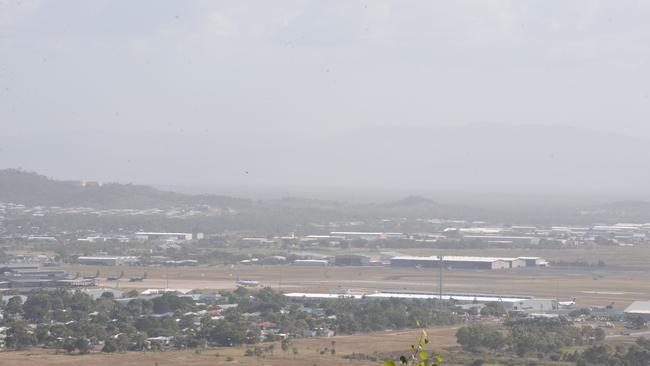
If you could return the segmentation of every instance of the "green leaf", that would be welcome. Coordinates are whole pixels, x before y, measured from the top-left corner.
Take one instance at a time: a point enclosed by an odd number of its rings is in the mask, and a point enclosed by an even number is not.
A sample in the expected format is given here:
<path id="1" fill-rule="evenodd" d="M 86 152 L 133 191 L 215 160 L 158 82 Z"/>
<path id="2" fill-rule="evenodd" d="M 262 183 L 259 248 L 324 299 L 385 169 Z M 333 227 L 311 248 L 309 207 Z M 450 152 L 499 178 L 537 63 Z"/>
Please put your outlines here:
<path id="1" fill-rule="evenodd" d="M 426 344 L 430 343 L 429 342 L 428 338 L 424 338 L 424 343 Z"/>
<path id="2" fill-rule="evenodd" d="M 436 358 L 438 362 L 438 363 L 442 363 L 443 361 L 443 357 L 441 355 L 437 355 Z"/>
<path id="3" fill-rule="evenodd" d="M 425 351 L 421 351 L 419 354 L 420 359 L 424 360 L 429 358 L 430 357 L 428 353 Z"/>
<path id="4" fill-rule="evenodd" d="M 385 360 L 384 362 L 384 366 L 396 366 L 394 361 L 392 360 Z"/>
<path id="5" fill-rule="evenodd" d="M 407 360 L 405 356 L 401 355 L 403 356 L 400 356 L 400 362 L 403 364 L 407 364 Z"/>
<path id="6" fill-rule="evenodd" d="M 412 343 L 410 346 L 411 350 L 414 350 L 415 348 L 415 347 Z"/>

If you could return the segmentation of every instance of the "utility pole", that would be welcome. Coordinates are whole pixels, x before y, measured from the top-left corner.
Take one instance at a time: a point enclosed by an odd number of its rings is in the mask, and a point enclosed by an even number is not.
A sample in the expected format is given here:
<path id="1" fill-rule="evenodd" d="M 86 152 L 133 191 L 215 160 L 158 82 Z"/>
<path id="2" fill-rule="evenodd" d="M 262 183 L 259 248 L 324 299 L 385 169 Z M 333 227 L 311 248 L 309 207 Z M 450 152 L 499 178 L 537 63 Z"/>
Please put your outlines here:
<path id="1" fill-rule="evenodd" d="M 444 256 L 440 255 L 438 257 L 440 261 L 439 264 L 439 295 L 440 307 L 442 308 L 443 285 L 443 257 Z"/>

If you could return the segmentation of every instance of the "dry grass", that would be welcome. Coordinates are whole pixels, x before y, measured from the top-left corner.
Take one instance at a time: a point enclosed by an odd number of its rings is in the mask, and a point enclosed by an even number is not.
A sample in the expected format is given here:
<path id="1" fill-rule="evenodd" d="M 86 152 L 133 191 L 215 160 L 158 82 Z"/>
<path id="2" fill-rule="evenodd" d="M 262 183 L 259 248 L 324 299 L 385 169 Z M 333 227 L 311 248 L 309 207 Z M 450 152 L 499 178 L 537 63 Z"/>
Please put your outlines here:
<path id="1" fill-rule="evenodd" d="M 350 365 L 377 365 L 383 362 L 355 361 L 344 360 L 341 356 L 354 353 L 372 354 L 376 351 L 402 353 L 415 339 L 420 331 L 415 329 L 405 331 L 389 331 L 328 338 L 314 338 L 297 340 L 294 344 L 299 353 L 294 356 L 291 352 L 284 354 L 276 342 L 274 354 L 263 358 L 243 357 L 246 347 L 218 348 L 203 350 L 199 353 L 192 351 L 180 351 L 149 353 L 132 352 L 121 354 L 106 354 L 99 352 L 87 355 L 64 355 L 53 350 L 33 349 L 26 351 L 0 353 L 0 365 L 51 366 L 61 365 L 70 366 L 120 366 L 143 365 L 159 366 L 172 365 L 194 366 L 251 364 L 260 365 L 335 365 L 343 364 Z M 456 327 L 441 327 L 427 330 L 435 351 L 444 352 L 443 348 L 454 345 Z M 319 351 L 326 347 L 331 347 L 331 341 L 335 341 L 336 355 L 327 354 L 321 355 Z M 233 361 L 228 361 L 227 357 L 232 357 Z"/>

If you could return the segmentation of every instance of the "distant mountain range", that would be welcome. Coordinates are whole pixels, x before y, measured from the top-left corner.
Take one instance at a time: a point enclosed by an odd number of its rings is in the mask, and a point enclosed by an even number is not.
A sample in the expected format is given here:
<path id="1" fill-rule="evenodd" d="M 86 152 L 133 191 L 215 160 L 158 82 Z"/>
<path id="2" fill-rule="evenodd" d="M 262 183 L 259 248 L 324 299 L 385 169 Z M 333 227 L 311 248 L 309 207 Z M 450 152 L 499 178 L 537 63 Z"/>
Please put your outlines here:
<path id="1" fill-rule="evenodd" d="M 280 220 L 284 223 L 326 222 L 340 220 L 360 220 L 407 217 L 414 218 L 449 218 L 523 223 L 600 222 L 650 219 L 650 202 L 640 201 L 620 201 L 604 204 L 570 208 L 551 208 L 543 210 L 527 207 L 516 210 L 490 210 L 467 206 L 441 204 L 426 197 L 411 196 L 398 200 L 380 203 L 354 204 L 340 201 L 308 199 L 297 197 L 260 201 L 215 195 L 193 195 L 162 191 L 149 186 L 113 183 L 99 185 L 92 182 L 54 180 L 38 174 L 15 169 L 0 170 L 0 202 L 20 203 L 30 206 L 89 207 L 99 209 L 119 209 L 128 208 L 137 209 L 205 205 L 232 209 L 243 214 L 239 219 L 257 222 Z"/>
<path id="2" fill-rule="evenodd" d="M 31 206 L 86 207 L 101 209 L 124 208 L 151 208 L 203 204 L 223 207 L 242 208 L 251 206 L 252 202 L 248 200 L 222 196 L 210 195 L 189 195 L 172 192 L 161 191 L 152 187 L 140 185 L 109 183 L 100 185 L 94 182 L 70 181 L 61 181 L 52 179 L 36 173 L 13 169 L 0 170 L 0 201 L 23 204 Z"/>

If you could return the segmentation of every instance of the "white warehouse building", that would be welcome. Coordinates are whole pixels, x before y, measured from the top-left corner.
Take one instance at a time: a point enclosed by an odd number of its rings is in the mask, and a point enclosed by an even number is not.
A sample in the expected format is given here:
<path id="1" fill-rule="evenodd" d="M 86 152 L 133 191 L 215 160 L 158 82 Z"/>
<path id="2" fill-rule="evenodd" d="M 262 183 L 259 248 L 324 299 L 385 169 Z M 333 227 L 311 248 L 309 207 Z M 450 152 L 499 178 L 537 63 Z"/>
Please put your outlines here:
<path id="1" fill-rule="evenodd" d="M 418 257 L 420 256 L 398 256 L 390 259 L 391 266 L 396 267 L 402 267 L 439 268 L 442 262 L 443 267 L 451 269 L 504 269 L 541 266 L 542 264 L 547 262 L 542 259 L 537 257 L 508 258 L 486 257 L 456 256 L 442 256 L 442 259 L 438 256 Z"/>

